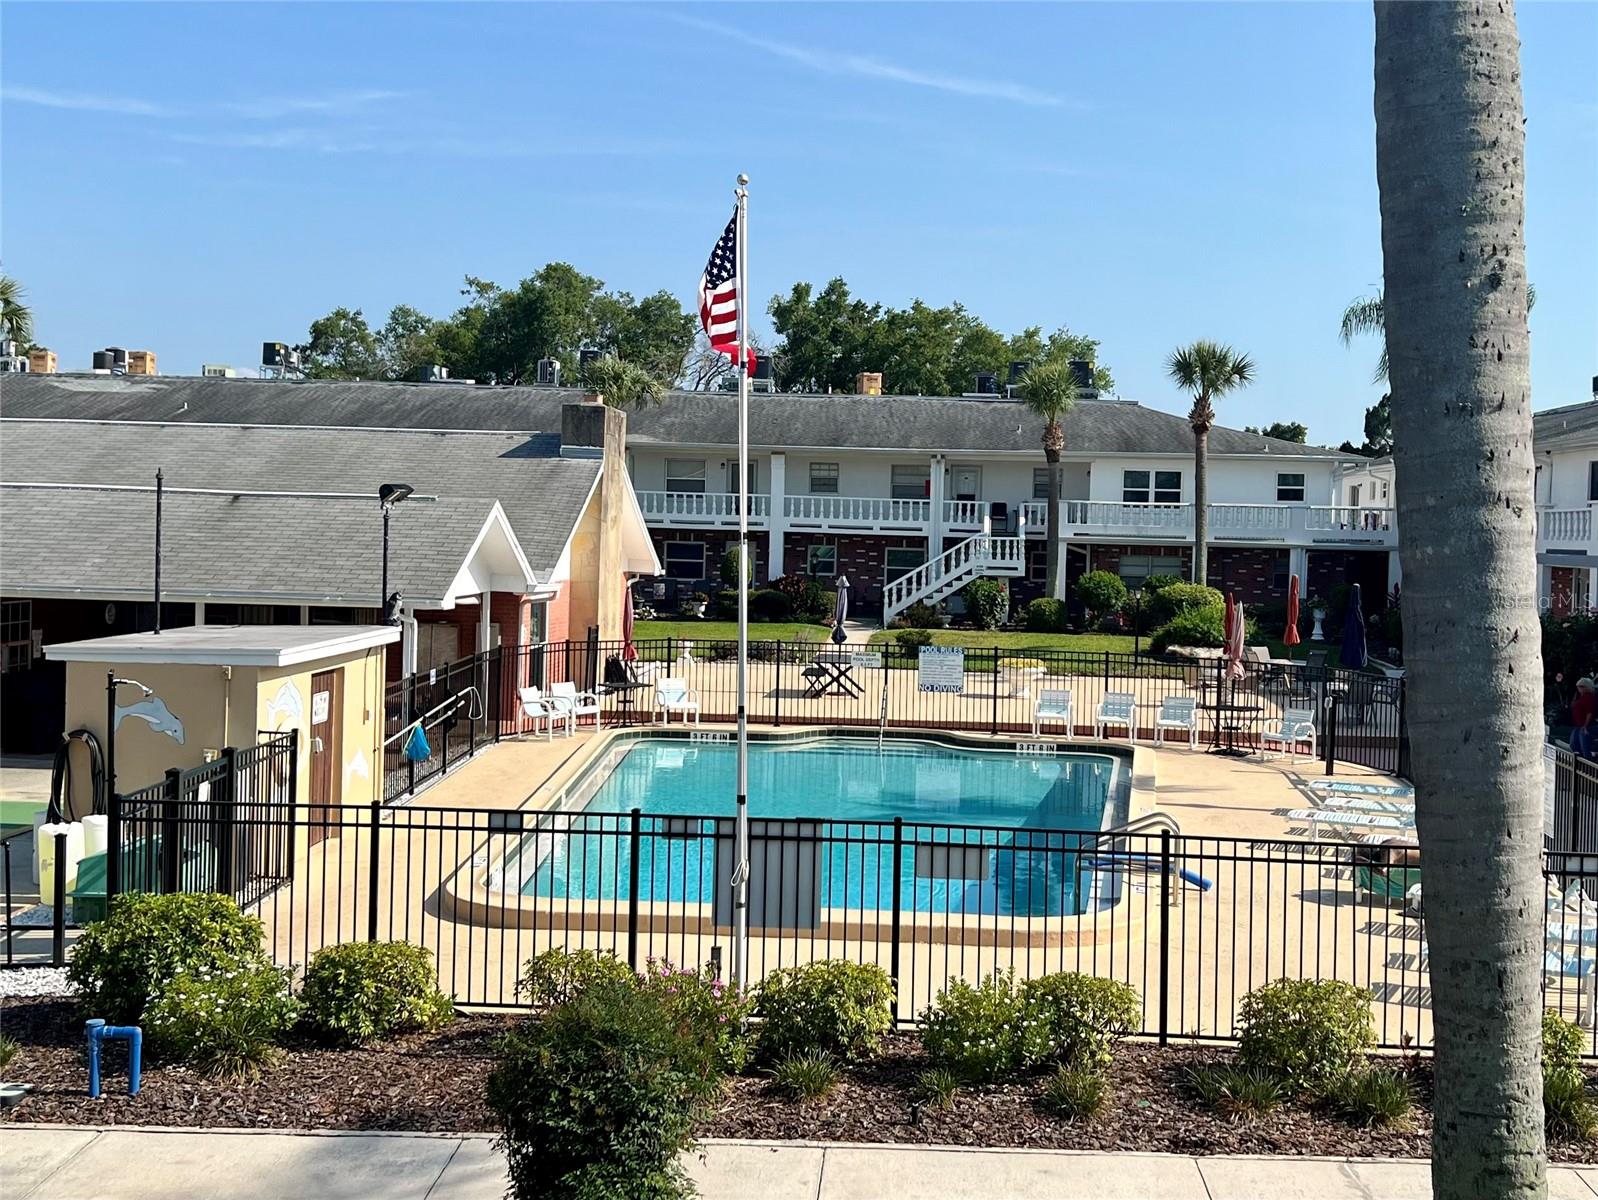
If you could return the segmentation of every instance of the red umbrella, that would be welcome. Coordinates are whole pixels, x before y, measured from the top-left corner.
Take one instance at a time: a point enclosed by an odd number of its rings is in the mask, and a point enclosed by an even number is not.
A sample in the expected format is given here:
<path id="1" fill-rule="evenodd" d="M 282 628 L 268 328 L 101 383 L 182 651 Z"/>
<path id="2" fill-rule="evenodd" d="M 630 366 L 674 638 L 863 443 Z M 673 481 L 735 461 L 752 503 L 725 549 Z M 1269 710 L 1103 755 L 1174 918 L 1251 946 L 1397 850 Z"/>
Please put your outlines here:
<path id="1" fill-rule="evenodd" d="M 624 592 L 621 631 L 623 641 L 622 658 L 626 661 L 636 660 L 639 652 L 633 643 L 634 633 L 634 609 L 630 583 L 624 583 Z"/>
<path id="2" fill-rule="evenodd" d="M 1244 674 L 1243 664 L 1244 618 L 1242 607 L 1229 592 L 1226 599 L 1223 654 L 1226 664 L 1226 674 L 1235 680 Z"/>
<path id="3" fill-rule="evenodd" d="M 1295 646 L 1301 643 L 1298 628 L 1300 601 L 1300 581 L 1298 575 L 1294 574 L 1290 578 L 1287 605 L 1287 612 L 1283 640 L 1286 646 Z"/>

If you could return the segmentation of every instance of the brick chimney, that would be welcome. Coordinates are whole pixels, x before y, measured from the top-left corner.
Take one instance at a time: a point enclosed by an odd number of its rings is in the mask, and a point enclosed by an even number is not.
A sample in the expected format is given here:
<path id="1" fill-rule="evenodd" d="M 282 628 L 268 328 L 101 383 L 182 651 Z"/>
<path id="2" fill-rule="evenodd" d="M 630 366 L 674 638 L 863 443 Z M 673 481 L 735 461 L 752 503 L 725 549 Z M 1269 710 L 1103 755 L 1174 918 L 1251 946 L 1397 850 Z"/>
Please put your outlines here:
<path id="1" fill-rule="evenodd" d="M 882 374 L 878 372 L 860 372 L 855 379 L 855 393 L 861 395 L 878 396 L 882 395 Z"/>

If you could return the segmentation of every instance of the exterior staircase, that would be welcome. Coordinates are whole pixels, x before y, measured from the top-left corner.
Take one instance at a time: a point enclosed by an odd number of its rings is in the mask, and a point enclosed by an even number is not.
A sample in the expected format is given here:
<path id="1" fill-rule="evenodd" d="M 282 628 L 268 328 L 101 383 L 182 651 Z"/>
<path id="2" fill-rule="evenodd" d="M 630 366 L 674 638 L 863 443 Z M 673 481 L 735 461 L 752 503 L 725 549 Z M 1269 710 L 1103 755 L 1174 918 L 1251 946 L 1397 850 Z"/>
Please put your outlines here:
<path id="1" fill-rule="evenodd" d="M 1026 571 L 1026 538 L 1013 536 L 978 535 L 962 541 L 936 558 L 898 577 L 887 584 L 883 594 L 883 622 L 886 627 L 904 609 L 918 602 L 935 603 L 953 593 L 974 579 L 987 576 L 1020 576 Z"/>

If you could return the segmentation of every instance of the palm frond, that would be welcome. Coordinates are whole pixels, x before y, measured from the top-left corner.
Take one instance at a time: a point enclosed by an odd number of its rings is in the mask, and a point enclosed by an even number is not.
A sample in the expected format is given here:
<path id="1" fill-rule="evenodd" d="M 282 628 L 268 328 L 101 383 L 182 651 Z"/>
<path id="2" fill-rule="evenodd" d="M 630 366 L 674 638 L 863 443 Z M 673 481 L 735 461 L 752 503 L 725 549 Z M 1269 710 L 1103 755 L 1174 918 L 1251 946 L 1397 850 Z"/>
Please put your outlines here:
<path id="1" fill-rule="evenodd" d="M 1351 344 L 1354 337 L 1369 334 L 1385 337 L 1384 298 L 1380 293 L 1373 297 L 1365 297 L 1357 299 L 1348 305 L 1342 314 L 1339 337 L 1345 345 Z"/>
<path id="2" fill-rule="evenodd" d="M 1019 390 L 1024 403 L 1029 410 L 1050 425 L 1057 424 L 1075 405 L 1078 389 L 1069 363 L 1061 360 L 1040 363 L 1030 368 L 1021 379 Z"/>

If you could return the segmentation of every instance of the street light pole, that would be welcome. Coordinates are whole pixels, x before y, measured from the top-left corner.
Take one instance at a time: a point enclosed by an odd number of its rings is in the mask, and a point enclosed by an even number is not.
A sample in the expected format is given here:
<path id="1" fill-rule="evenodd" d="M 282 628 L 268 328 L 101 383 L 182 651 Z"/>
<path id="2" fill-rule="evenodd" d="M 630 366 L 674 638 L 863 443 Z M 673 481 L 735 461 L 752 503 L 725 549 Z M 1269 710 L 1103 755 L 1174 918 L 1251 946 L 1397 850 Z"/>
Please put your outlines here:
<path id="1" fill-rule="evenodd" d="M 381 591 L 379 609 L 382 614 L 383 623 L 397 625 L 401 623 L 396 605 L 391 606 L 389 587 L 390 524 L 393 507 L 412 495 L 414 489 L 408 484 L 386 483 L 379 486 L 378 497 L 382 513 L 382 552 Z"/>

